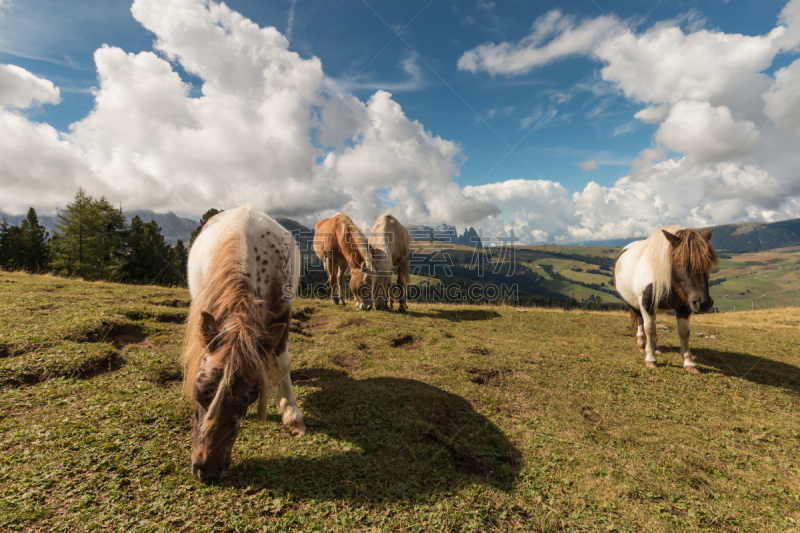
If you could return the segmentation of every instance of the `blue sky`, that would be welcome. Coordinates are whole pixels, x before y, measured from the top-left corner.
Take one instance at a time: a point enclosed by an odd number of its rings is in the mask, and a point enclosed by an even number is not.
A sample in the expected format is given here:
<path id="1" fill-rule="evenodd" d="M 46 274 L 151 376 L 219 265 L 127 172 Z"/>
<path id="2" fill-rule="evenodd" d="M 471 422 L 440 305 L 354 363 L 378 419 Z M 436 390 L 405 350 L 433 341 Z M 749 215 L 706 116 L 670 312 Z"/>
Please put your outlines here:
<path id="1" fill-rule="evenodd" d="M 566 54 L 517 73 L 459 69 L 459 58 L 482 44 L 522 43 L 536 21 L 557 9 L 576 24 L 606 16 L 638 37 L 662 25 L 679 27 L 686 36 L 701 30 L 721 34 L 766 35 L 775 28 L 786 1 L 743 2 L 738 0 L 701 2 L 630 1 L 532 2 L 453 2 L 431 1 L 387 2 L 290 0 L 270 2 L 235 0 L 225 4 L 262 28 L 272 26 L 289 39 L 289 49 L 305 60 L 318 57 L 326 80 L 320 91 L 330 96 L 342 90 L 366 103 L 378 90 L 388 91 L 410 121 L 419 121 L 429 134 L 452 142 L 460 149 L 452 179 L 460 188 L 519 180 L 558 182 L 569 193 L 583 191 L 590 182 L 609 189 L 632 171 L 629 163 L 654 145 L 660 122 L 638 120 L 634 115 L 652 102 L 626 93 L 625 83 L 600 73 L 610 61 L 589 51 Z M 131 2 L 82 0 L 68 3 L 43 0 L 0 2 L 0 63 L 18 66 L 58 87 L 60 103 L 36 105 L 17 111 L 33 123 L 47 123 L 59 132 L 69 133 L 69 125 L 90 115 L 97 102 L 92 92 L 100 84 L 93 54 L 105 44 L 132 54 L 154 50 L 154 34 L 131 14 Z M 198 97 L 202 93 L 203 77 L 187 73 L 182 62 L 156 50 Z M 798 56 L 796 48 L 780 49 L 758 76 L 773 76 L 779 69 L 788 67 Z M 789 216 L 792 210 L 772 205 L 756 214 L 744 207 L 729 212 L 729 222 L 780 211 L 778 218 Z M 489 214 L 497 224 L 514 225 L 514 206 L 498 205 L 501 215 Z M 570 225 L 588 225 L 571 220 L 537 235 L 531 225 L 528 233 L 554 239 Z M 665 158 L 681 158 L 680 143 L 662 142 Z M 596 220 L 585 236 L 610 237 L 631 231 L 617 227 L 615 235 L 602 233 Z M 749 118 L 727 102 L 735 120 Z M 391 205 L 388 185 L 378 196 Z M 721 216 L 706 216 L 708 222 L 722 222 Z M 188 214 L 191 208 L 177 206 L 174 210 Z M 391 29 L 404 29 L 398 38 Z M 647 222 L 635 231 L 647 231 Z"/>

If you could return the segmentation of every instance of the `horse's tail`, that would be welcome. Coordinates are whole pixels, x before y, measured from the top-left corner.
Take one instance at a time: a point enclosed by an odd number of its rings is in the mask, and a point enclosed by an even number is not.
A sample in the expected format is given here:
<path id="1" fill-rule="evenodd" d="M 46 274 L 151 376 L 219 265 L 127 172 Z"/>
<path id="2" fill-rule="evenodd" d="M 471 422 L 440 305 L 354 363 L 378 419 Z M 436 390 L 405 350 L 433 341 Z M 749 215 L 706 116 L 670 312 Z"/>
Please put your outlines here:
<path id="1" fill-rule="evenodd" d="M 639 324 L 638 313 L 632 308 L 630 308 L 632 334 L 635 338 L 637 336 Z"/>

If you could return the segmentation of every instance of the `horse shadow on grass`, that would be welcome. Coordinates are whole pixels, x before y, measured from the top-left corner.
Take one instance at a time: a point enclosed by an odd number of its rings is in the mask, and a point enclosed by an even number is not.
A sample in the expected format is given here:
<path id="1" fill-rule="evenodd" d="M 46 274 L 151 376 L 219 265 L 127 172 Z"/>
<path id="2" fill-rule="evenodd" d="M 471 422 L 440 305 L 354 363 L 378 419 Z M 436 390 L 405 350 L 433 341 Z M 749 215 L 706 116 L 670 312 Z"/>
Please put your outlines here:
<path id="1" fill-rule="evenodd" d="M 800 395 L 800 368 L 783 362 L 749 354 L 708 349 L 692 349 L 692 353 L 697 362 L 713 368 L 717 371 L 728 376 L 741 378 L 754 383 L 786 389 Z"/>
<path id="2" fill-rule="evenodd" d="M 315 391 L 304 397 L 302 405 L 309 432 L 303 439 L 322 433 L 334 438 L 341 449 L 326 448 L 318 451 L 311 449 L 306 457 L 249 458 L 237 463 L 218 484 L 241 488 L 266 487 L 291 493 L 298 498 L 359 500 L 373 502 L 412 500 L 421 496 L 448 492 L 476 482 L 510 492 L 521 461 L 519 452 L 495 424 L 473 409 L 466 399 L 413 379 L 384 377 L 355 380 L 342 371 L 319 368 L 294 370 L 293 379 L 296 385 L 314 387 Z"/>
<path id="3" fill-rule="evenodd" d="M 500 317 L 501 315 L 495 311 L 490 309 L 479 309 L 449 310 L 441 309 L 426 309 L 424 310 L 410 310 L 406 313 L 412 317 L 430 318 L 437 319 L 445 319 L 453 322 L 472 321 L 482 321 Z"/>

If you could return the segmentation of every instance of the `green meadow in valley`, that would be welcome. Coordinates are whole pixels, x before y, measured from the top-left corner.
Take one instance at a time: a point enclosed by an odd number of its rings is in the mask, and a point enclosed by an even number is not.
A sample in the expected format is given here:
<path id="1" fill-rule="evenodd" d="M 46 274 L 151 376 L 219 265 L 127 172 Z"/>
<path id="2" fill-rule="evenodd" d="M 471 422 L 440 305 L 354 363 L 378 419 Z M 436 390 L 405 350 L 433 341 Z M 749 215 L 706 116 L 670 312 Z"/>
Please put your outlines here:
<path id="1" fill-rule="evenodd" d="M 207 485 L 196 481 L 190 473 L 191 405 L 181 397 L 179 358 L 189 297 L 187 290 L 90 282 L 0 271 L 0 530 L 239 531 L 784 531 L 800 529 L 800 309 L 790 308 L 693 317 L 692 348 L 703 375 L 683 372 L 674 318 L 659 315 L 660 369 L 647 370 L 631 336 L 629 314 L 410 303 L 410 313 L 361 312 L 314 300 L 296 300 L 290 342 L 295 390 L 310 432 L 295 440 L 283 428 L 276 410 L 260 425 L 252 407 L 234 447 L 232 468 L 222 480 Z"/>

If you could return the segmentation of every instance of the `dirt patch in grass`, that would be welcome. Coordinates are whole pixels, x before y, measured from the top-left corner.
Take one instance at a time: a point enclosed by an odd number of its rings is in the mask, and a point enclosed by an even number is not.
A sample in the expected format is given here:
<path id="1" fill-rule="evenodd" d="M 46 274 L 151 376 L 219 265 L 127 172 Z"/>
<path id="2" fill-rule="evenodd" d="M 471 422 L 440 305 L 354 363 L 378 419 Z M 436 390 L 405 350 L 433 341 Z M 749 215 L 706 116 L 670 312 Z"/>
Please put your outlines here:
<path id="1" fill-rule="evenodd" d="M 484 356 L 487 356 L 491 354 L 491 350 L 487 348 L 472 346 L 474 347 L 469 347 L 464 351 L 468 354 L 472 354 Z"/>
<path id="2" fill-rule="evenodd" d="M 352 353 L 342 353 L 330 356 L 331 361 L 336 365 L 347 370 L 358 370 L 361 365 L 361 358 L 360 354 Z"/>
<path id="3" fill-rule="evenodd" d="M 42 348 L 45 345 L 37 344 L 26 344 L 16 345 L 9 343 L 0 343 L 0 359 L 19 356 Z"/>
<path id="4" fill-rule="evenodd" d="M 18 386 L 36 383 L 56 378 L 89 378 L 105 372 L 113 370 L 121 366 L 122 361 L 117 350 L 106 344 L 88 344 L 66 343 L 56 348 L 46 349 L 9 360 L 10 364 L 0 366 L 0 383 L 4 385 Z"/>
<path id="5" fill-rule="evenodd" d="M 147 379 L 152 382 L 162 386 L 166 386 L 172 383 L 182 381 L 183 377 L 182 369 L 178 363 L 168 363 L 157 366 L 148 372 Z"/>
<path id="6" fill-rule="evenodd" d="M 400 348 L 404 349 L 409 350 L 417 349 L 423 347 L 425 343 L 411 335 L 401 335 L 397 334 L 390 342 L 391 346 L 395 348 Z"/>
<path id="7" fill-rule="evenodd" d="M 354 326 L 357 327 L 367 327 L 371 324 L 367 319 L 360 317 L 355 317 L 353 318 L 349 318 L 344 321 L 340 323 L 338 327 L 342 328 Z"/>
<path id="8" fill-rule="evenodd" d="M 143 329 L 139 325 L 128 323 L 104 323 L 101 326 L 87 330 L 77 332 L 69 337 L 69 340 L 88 343 L 108 343 L 113 345 L 118 348 L 123 348 L 128 345 L 140 344 L 147 339 Z"/>
<path id="9" fill-rule="evenodd" d="M 314 307 L 306 306 L 298 309 L 292 309 L 292 319 L 301 322 L 306 322 L 310 320 L 312 315 L 315 311 Z"/>
<path id="10" fill-rule="evenodd" d="M 480 385 L 489 385 L 513 374 L 513 371 L 507 369 L 499 368 L 485 369 L 473 368 L 467 370 L 467 373 L 471 375 L 470 381 Z"/>
<path id="11" fill-rule="evenodd" d="M 168 300 L 153 301 L 151 302 L 155 305 L 165 306 L 169 307 L 180 308 L 188 308 L 190 305 L 190 301 L 186 300 L 172 299 L 166 299 Z"/>

